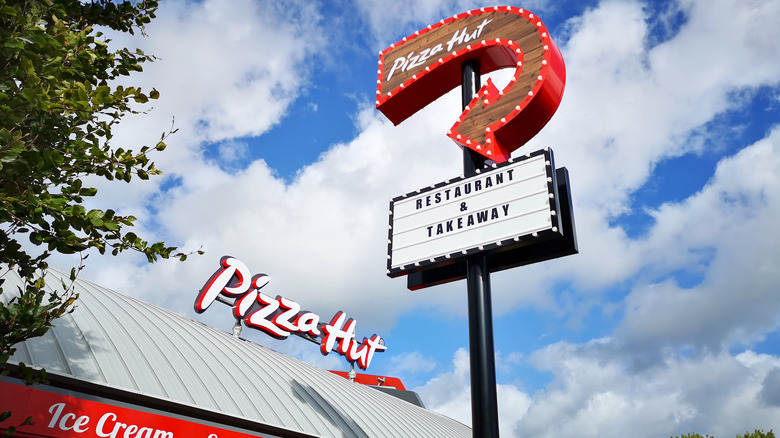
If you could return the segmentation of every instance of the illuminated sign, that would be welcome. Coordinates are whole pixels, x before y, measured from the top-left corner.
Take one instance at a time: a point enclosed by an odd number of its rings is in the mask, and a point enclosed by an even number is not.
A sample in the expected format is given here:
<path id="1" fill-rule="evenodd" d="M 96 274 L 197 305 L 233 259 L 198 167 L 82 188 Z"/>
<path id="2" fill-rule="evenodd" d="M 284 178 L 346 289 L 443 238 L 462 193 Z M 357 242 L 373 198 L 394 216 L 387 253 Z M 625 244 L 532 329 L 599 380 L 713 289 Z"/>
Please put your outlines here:
<path id="1" fill-rule="evenodd" d="M 278 339 L 285 339 L 291 334 L 302 335 L 310 339 L 319 339 L 321 353 L 326 356 L 333 350 L 364 370 L 369 366 L 375 352 L 383 352 L 386 348 L 383 339 L 376 334 L 359 342 L 355 338 L 356 320 L 346 318 L 346 313 L 338 311 L 328 323 L 321 323 L 318 314 L 303 310 L 297 302 L 280 296 L 272 298 L 259 290 L 269 283 L 270 277 L 264 273 L 251 276 L 246 264 L 232 257 L 226 256 L 221 259 L 221 268 L 216 271 L 200 291 L 194 306 L 196 312 L 202 313 L 216 300 L 232 300 L 233 316 L 247 326 L 264 332 Z"/>
<path id="2" fill-rule="evenodd" d="M 450 180 L 393 199 L 390 204 L 390 222 L 388 234 L 388 275 L 392 277 L 403 275 L 433 264 L 446 264 L 466 255 L 484 251 L 502 251 L 553 237 L 561 237 L 562 231 L 559 222 L 556 178 L 551 150 L 547 149 L 534 152 L 480 172 L 473 177 Z"/>
<path id="3" fill-rule="evenodd" d="M 541 130 L 557 109 L 561 101 L 565 82 L 565 67 L 560 51 L 550 37 L 545 26 L 539 18 L 527 10 L 508 6 L 495 7 L 474 10 L 448 18 L 414 33 L 381 52 L 379 58 L 376 107 L 396 125 L 462 83 L 461 63 L 472 60 L 479 61 L 481 73 L 486 73 L 503 68 L 514 68 L 515 72 L 507 86 L 501 91 L 489 80 L 480 90 L 447 134 L 458 143 L 498 163 L 507 161 L 511 152 L 523 145 Z"/>

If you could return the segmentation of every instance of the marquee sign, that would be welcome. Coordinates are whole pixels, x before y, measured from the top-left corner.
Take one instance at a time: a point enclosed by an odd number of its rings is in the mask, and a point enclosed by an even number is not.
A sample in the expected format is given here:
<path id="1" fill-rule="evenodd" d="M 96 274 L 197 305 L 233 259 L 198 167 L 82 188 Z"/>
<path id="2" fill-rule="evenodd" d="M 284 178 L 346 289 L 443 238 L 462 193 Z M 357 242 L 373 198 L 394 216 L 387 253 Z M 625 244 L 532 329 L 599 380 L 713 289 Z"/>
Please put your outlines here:
<path id="1" fill-rule="evenodd" d="M 541 20 L 530 11 L 510 6 L 496 7 L 474 10 L 445 19 L 402 39 L 379 54 L 376 107 L 396 125 L 461 83 L 461 63 L 470 60 L 479 60 L 481 72 L 486 73 L 503 68 L 516 68 L 513 77 L 504 90 L 500 90 L 489 80 L 479 91 L 447 134 L 458 143 L 498 163 L 507 161 L 511 152 L 523 145 L 541 130 L 557 109 L 561 101 L 565 82 L 565 67 L 561 54 Z"/>
<path id="2" fill-rule="evenodd" d="M 466 255 L 484 251 L 507 250 L 541 240 L 562 235 L 558 212 L 557 186 L 552 151 L 545 149 L 514 159 L 471 177 L 450 180 L 392 199 L 390 205 L 390 221 L 388 235 L 388 275 L 394 277 L 410 273 L 430 265 L 451 263 Z"/>
<path id="3" fill-rule="evenodd" d="M 359 342 L 355 340 L 355 320 L 347 318 L 345 312 L 338 311 L 328 323 L 321 323 L 319 315 L 302 309 L 295 301 L 279 296 L 273 298 L 259 291 L 268 284 L 270 277 L 265 274 L 252 275 L 244 263 L 227 255 L 220 260 L 221 268 L 215 272 L 200 291 L 194 306 L 195 312 L 202 313 L 216 300 L 229 302 L 232 298 L 233 316 L 247 326 L 259 330 L 278 339 L 285 339 L 291 334 L 295 334 L 319 341 L 321 354 L 326 355 L 334 350 L 365 371 L 370 364 L 374 353 L 386 350 L 383 339 L 375 334 Z"/>

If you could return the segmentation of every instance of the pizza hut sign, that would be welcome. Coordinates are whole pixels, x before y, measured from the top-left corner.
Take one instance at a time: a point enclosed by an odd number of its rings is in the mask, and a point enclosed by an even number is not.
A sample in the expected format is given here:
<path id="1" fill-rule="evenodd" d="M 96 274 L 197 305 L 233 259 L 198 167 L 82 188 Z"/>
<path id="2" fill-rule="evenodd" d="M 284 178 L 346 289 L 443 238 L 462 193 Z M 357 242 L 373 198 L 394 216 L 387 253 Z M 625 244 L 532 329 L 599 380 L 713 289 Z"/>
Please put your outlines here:
<path id="1" fill-rule="evenodd" d="M 334 350 L 365 371 L 370 364 L 374 353 L 384 351 L 386 347 L 382 338 L 375 334 L 358 342 L 355 338 L 356 320 L 347 318 L 345 313 L 339 310 L 328 323 L 321 323 L 319 315 L 301 309 L 300 305 L 294 301 L 280 296 L 273 298 L 260 291 L 270 280 L 269 276 L 263 273 L 252 276 L 244 263 L 230 256 L 221 258 L 220 267 L 211 277 L 200 291 L 194 306 L 196 312 L 202 313 L 216 300 L 230 304 L 232 298 L 233 316 L 247 326 L 264 332 L 278 339 L 286 339 L 291 333 L 319 340 L 321 354 L 326 355 Z"/>

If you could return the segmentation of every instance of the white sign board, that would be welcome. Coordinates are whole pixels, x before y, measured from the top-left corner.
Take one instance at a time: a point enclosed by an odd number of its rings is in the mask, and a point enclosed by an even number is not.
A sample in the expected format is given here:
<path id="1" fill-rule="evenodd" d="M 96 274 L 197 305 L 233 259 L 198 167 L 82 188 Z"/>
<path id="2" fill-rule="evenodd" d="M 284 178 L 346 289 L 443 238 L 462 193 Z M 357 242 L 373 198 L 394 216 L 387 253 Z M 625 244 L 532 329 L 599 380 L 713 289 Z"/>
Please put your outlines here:
<path id="1" fill-rule="evenodd" d="M 459 178 L 438 184 L 395 198 L 391 201 L 388 254 L 388 275 L 392 277 L 403 275 L 428 265 L 447 263 L 456 258 L 482 251 L 500 249 L 505 246 L 520 245 L 545 235 L 560 234 L 557 213 L 556 185 L 552 151 L 545 149 L 517 158 L 468 178 Z"/>

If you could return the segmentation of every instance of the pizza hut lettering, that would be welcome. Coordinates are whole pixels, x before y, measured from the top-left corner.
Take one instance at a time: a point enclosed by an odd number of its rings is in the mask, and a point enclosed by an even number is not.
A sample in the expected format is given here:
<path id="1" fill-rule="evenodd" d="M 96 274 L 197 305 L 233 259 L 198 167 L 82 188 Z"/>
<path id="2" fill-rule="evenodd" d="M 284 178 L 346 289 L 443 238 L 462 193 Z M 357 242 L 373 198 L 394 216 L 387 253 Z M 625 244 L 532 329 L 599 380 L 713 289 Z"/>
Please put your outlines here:
<path id="1" fill-rule="evenodd" d="M 439 21 L 408 36 L 380 52 L 377 73 L 376 107 L 394 124 L 398 124 L 462 83 L 462 63 L 478 61 L 481 73 L 488 73 L 503 68 L 514 68 L 514 76 L 501 91 L 489 80 L 476 94 L 449 131 L 447 135 L 460 145 L 498 163 L 507 162 L 512 152 L 526 143 L 542 129 L 555 113 L 561 101 L 565 84 L 565 67 L 562 56 L 539 17 L 527 10 L 510 6 L 497 6 L 468 11 Z"/>
<path id="2" fill-rule="evenodd" d="M 233 299 L 233 316 L 238 320 L 242 320 L 246 326 L 260 330 L 278 339 L 285 339 L 291 334 L 301 334 L 320 339 L 320 350 L 323 355 L 328 355 L 333 350 L 364 370 L 369 366 L 374 353 L 386 350 L 383 339 L 375 334 L 359 343 L 355 339 L 355 320 L 347 318 L 345 312 L 338 311 L 328 324 L 321 323 L 319 315 L 301 309 L 300 305 L 296 302 L 280 296 L 273 298 L 260 291 L 269 282 L 270 277 L 263 273 L 252 276 L 244 263 L 229 255 L 221 258 L 220 267 L 211 277 L 200 291 L 194 306 L 196 312 L 202 313 L 216 300 L 223 301 Z"/>

